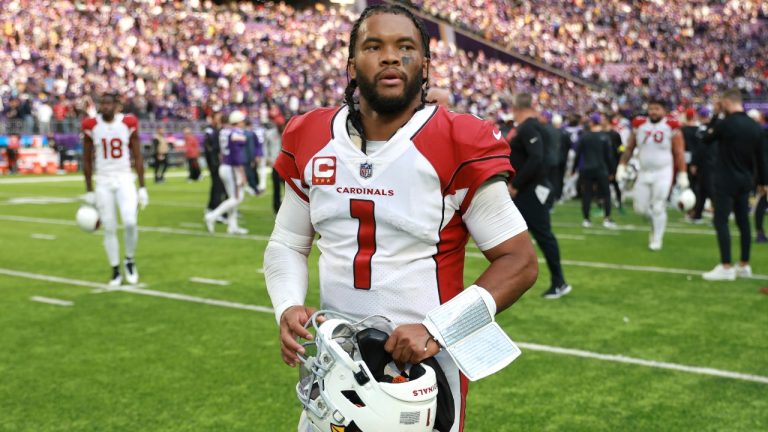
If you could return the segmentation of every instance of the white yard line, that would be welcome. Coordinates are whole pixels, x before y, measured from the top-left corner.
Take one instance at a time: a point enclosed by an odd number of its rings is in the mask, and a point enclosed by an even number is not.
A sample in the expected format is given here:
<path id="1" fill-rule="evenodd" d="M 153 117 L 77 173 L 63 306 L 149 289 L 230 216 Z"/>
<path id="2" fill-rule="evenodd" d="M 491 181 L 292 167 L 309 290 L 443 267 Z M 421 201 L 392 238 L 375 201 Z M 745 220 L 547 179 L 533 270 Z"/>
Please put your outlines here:
<path id="1" fill-rule="evenodd" d="M 50 176 L 42 177 L 16 177 L 0 179 L 0 186 L 8 184 L 26 184 L 49 183 L 78 182 L 83 182 L 84 180 L 82 175 L 75 175 L 71 176 L 49 177 Z M 182 177 L 187 177 L 189 173 L 183 172 L 172 172 L 164 174 L 167 177 L 173 178 Z"/>
<path id="2" fill-rule="evenodd" d="M 694 228 L 677 228 L 668 226 L 666 230 L 667 233 L 694 235 L 707 235 L 714 236 L 715 234 L 714 228 L 702 228 L 698 229 Z M 618 224 L 617 230 L 620 231 L 647 232 L 651 231 L 649 226 L 638 226 L 631 224 Z M 565 222 L 553 222 L 551 226 L 562 228 L 581 228 L 581 225 L 577 223 Z M 739 234 L 735 231 L 732 231 L 732 234 Z"/>
<path id="3" fill-rule="evenodd" d="M 60 306 L 73 306 L 75 302 L 45 297 L 38 296 L 34 296 L 29 299 L 32 301 L 43 303 Z"/>
<path id="4" fill-rule="evenodd" d="M 56 240 L 57 236 L 53 235 L 38 233 L 34 233 L 29 236 L 34 239 L 47 240 Z"/>
<path id="5" fill-rule="evenodd" d="M 561 264 L 583 267 L 616 270 L 623 270 L 654 273 L 679 274 L 684 275 L 699 276 L 707 270 L 684 269 L 650 266 L 643 266 L 583 261 L 562 259 Z M 768 275 L 754 274 L 747 279 L 762 280 L 768 280 Z M 467 252 L 466 256 L 474 258 L 486 258 L 481 253 Z M 539 263 L 545 263 L 544 258 L 539 258 Z"/>
<path id="6" fill-rule="evenodd" d="M 247 240 L 268 241 L 269 236 L 251 235 L 234 235 L 221 233 L 211 234 L 205 232 L 201 217 L 200 230 L 180 229 L 168 227 L 139 226 L 138 230 L 141 232 L 153 232 L 169 234 L 186 235 L 200 237 L 230 238 Z M 73 220 L 56 219 L 9 215 L 0 215 L 0 220 L 19 222 L 49 224 L 71 226 L 76 226 L 76 222 Z"/>
<path id="7" fill-rule="evenodd" d="M 575 349 L 566 348 L 523 342 L 518 342 L 519 346 L 525 349 L 592 359 L 684 372 L 694 374 L 703 375 L 754 382 L 762 384 L 768 384 L 768 376 L 763 376 L 710 368 L 635 358 L 621 355 L 605 354 Z M 198 297 L 175 293 L 137 288 L 114 288 L 108 290 L 131 294 L 135 294 L 203 304 L 221 307 L 265 313 L 273 313 L 272 309 L 268 307 Z M 91 282 L 10 270 L 0 268 L 0 274 L 39 280 L 46 280 L 78 286 L 86 286 L 103 285 Z"/>
<path id="8" fill-rule="evenodd" d="M 557 347 L 532 343 L 521 342 L 517 344 L 522 348 L 534 351 L 538 351 L 614 362 L 620 363 L 637 365 L 655 368 L 672 370 L 702 375 L 706 375 L 754 382 L 764 384 L 768 384 L 768 376 L 753 375 L 705 367 L 689 366 L 680 364 L 641 359 L 618 355 L 604 354 L 581 350 Z"/>
<path id="9" fill-rule="evenodd" d="M 205 284 L 213 285 L 226 286 L 230 285 L 230 282 L 225 280 L 210 279 L 206 278 L 198 277 L 192 277 L 188 280 L 191 282 Z"/>

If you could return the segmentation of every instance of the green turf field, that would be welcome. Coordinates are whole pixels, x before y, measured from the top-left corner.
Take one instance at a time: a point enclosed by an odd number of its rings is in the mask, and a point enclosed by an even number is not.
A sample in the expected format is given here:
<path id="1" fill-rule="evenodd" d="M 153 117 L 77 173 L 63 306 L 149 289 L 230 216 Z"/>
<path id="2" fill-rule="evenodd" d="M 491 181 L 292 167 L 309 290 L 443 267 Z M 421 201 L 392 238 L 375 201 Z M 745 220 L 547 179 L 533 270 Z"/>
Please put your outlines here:
<path id="1" fill-rule="evenodd" d="M 188 185 L 182 177 L 172 177 L 163 185 L 149 184 L 150 206 L 140 214 L 140 235 L 137 259 L 144 288 L 138 292 L 104 292 L 97 287 L 111 276 L 99 235 L 82 233 L 73 223 L 82 180 L 33 183 L 7 183 L 20 177 L 0 177 L 0 431 L 294 431 L 300 408 L 293 391 L 298 372 L 281 364 L 274 316 L 242 305 L 270 306 L 261 272 L 263 251 L 273 223 L 270 196 L 248 197 L 241 208 L 250 236 L 229 238 L 220 224 L 218 236 L 205 234 L 201 215 L 207 198 L 208 179 Z M 575 290 L 561 300 L 544 300 L 539 297 L 549 284 L 546 266 L 542 266 L 538 282 L 522 300 L 497 318 L 513 340 L 523 343 L 523 355 L 502 372 L 470 385 L 466 431 L 768 431 L 768 297 L 758 292 L 768 281 L 768 245 L 753 245 L 754 279 L 731 282 L 704 282 L 698 273 L 712 268 L 718 257 L 712 228 L 682 224 L 680 214 L 672 211 L 663 252 L 647 251 L 647 227 L 637 215 L 615 215 L 623 230 L 583 229 L 576 202 L 558 207 L 553 217 L 560 243 L 566 277 Z M 627 356 L 632 359 L 671 363 L 688 371 L 595 359 L 598 354 Z M 486 266 L 477 249 L 470 245 L 465 278 L 469 284 Z M 70 307 L 30 301 L 35 295 L 72 302 Z M 190 282 L 193 277 L 230 281 L 229 286 Z M 555 348 L 585 351 L 586 357 L 546 351 Z M 184 301 L 192 298 L 222 300 L 230 303 L 215 305 Z M 705 375 L 701 368 L 730 372 L 729 377 Z M 166 298 L 163 293 L 181 294 L 192 297 Z M 314 258 L 311 284 L 316 287 Z"/>

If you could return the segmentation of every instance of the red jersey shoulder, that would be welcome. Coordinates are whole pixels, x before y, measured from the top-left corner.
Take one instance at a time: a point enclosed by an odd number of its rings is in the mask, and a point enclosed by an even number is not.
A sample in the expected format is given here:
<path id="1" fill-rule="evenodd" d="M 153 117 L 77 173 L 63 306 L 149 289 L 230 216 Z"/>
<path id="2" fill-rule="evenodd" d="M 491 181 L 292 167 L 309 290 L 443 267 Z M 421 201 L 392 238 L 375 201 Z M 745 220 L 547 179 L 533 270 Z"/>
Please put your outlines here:
<path id="1" fill-rule="evenodd" d="M 122 121 L 129 129 L 134 130 L 138 128 L 138 119 L 135 115 L 131 114 L 127 114 L 123 116 L 123 120 Z"/>
<path id="2" fill-rule="evenodd" d="M 460 151 L 462 162 L 491 155 L 505 154 L 509 155 L 509 145 L 506 141 L 501 132 L 492 122 L 484 120 L 470 114 L 460 114 L 448 112 L 451 123 L 451 138 Z"/>
<path id="3" fill-rule="evenodd" d="M 679 119 L 673 116 L 668 116 L 666 120 L 666 122 L 670 127 L 672 130 L 678 129 L 681 127 L 681 123 L 680 123 Z"/>
<path id="4" fill-rule="evenodd" d="M 632 121 L 632 126 L 633 128 L 637 128 L 641 126 L 647 122 L 647 118 L 643 116 L 636 116 Z"/>
<path id="5" fill-rule="evenodd" d="M 89 131 L 89 132 L 93 130 L 97 123 L 97 119 L 92 117 L 85 117 L 81 122 L 81 127 L 83 131 Z"/>
<path id="6" fill-rule="evenodd" d="M 283 133 L 283 149 L 293 154 L 297 153 L 299 143 L 312 142 L 323 143 L 319 145 L 325 145 L 332 135 L 332 122 L 339 109 L 337 106 L 330 108 L 318 108 L 301 115 L 292 117 L 287 124 Z"/>

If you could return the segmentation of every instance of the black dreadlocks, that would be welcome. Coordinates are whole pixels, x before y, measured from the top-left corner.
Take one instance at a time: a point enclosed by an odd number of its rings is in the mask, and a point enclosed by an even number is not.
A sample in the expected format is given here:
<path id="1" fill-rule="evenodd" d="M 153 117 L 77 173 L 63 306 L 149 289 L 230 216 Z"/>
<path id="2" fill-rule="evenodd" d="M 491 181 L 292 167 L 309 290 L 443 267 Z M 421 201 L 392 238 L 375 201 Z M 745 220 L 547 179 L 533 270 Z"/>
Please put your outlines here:
<path id="1" fill-rule="evenodd" d="M 405 7 L 397 5 L 380 4 L 367 7 L 354 24 L 350 34 L 350 38 L 348 50 L 348 58 L 347 65 L 355 56 L 355 51 L 359 28 L 364 21 L 371 16 L 377 14 L 389 14 L 402 15 L 408 17 L 418 29 L 421 39 L 422 49 L 426 58 L 431 59 L 429 44 L 429 36 L 425 26 L 421 20 Z M 357 80 L 348 78 L 348 82 L 345 92 L 345 102 L 349 109 L 349 119 L 353 127 L 359 132 L 362 143 L 361 148 L 364 153 L 366 152 L 366 138 L 362 123 L 362 117 L 360 112 L 356 107 L 354 96 L 355 91 L 357 87 Z M 416 111 L 421 110 L 428 101 L 426 99 L 429 88 L 429 77 L 428 74 L 422 86 L 421 99 L 421 103 L 416 109 Z"/>

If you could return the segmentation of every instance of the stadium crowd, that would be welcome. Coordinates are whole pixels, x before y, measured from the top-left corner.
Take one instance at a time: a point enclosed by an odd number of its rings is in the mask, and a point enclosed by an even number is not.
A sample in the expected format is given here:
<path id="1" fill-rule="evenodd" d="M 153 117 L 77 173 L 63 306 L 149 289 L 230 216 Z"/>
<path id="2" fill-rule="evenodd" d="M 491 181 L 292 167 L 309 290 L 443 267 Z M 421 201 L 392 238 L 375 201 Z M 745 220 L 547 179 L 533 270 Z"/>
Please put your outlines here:
<path id="1" fill-rule="evenodd" d="M 352 12 L 318 5 L 313 9 L 296 10 L 282 3 L 261 5 L 244 2 L 221 6 L 191 2 L 162 2 L 135 0 L 112 7 L 64 1 L 10 2 L 0 12 L 0 111 L 3 118 L 21 123 L 24 129 L 46 133 L 51 123 L 67 130 L 76 130 L 76 119 L 95 112 L 92 95 L 106 88 L 116 90 L 125 97 L 125 110 L 145 119 L 170 120 L 178 119 L 203 120 L 213 112 L 237 107 L 256 110 L 274 102 L 290 115 L 319 106 L 340 103 L 346 83 L 340 71 L 346 66 L 346 35 L 355 16 Z M 510 64 L 433 41 L 432 84 L 453 89 L 457 109 L 485 115 L 495 116 L 501 92 L 512 91 L 535 91 L 544 105 L 563 110 L 592 104 L 591 92 L 567 80 L 522 64 Z"/>
<path id="2" fill-rule="evenodd" d="M 759 0 L 701 0 L 684 2 L 620 0 L 545 0 L 539 1 L 479 0 L 413 0 L 411 4 L 507 48 L 589 80 L 610 84 L 615 93 L 624 97 L 629 104 L 635 105 L 649 94 L 680 102 L 690 101 L 701 95 L 711 95 L 720 87 L 739 87 L 752 94 L 763 95 L 768 92 L 768 4 Z"/>

